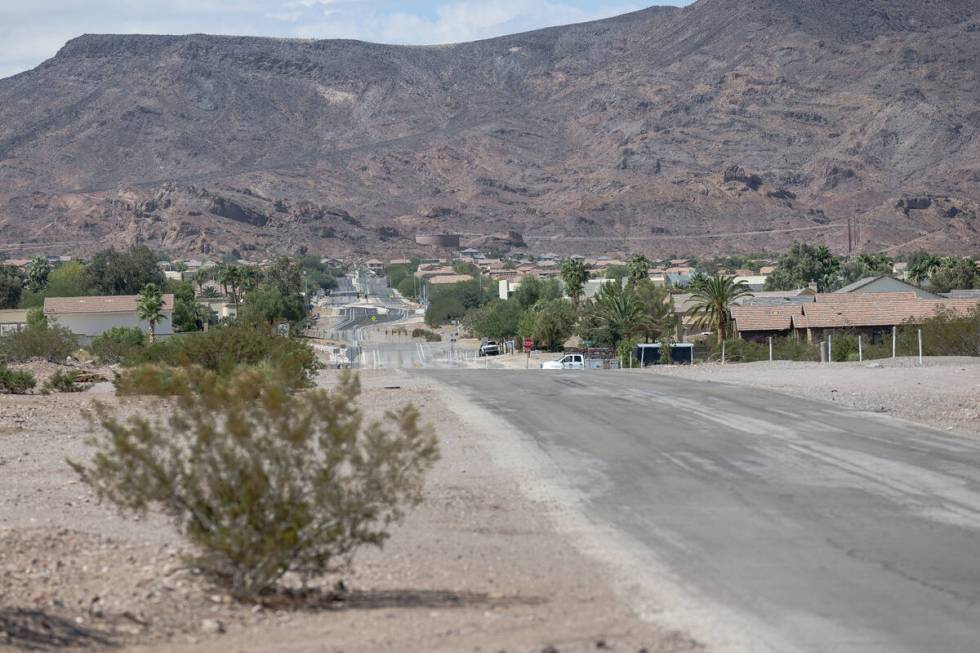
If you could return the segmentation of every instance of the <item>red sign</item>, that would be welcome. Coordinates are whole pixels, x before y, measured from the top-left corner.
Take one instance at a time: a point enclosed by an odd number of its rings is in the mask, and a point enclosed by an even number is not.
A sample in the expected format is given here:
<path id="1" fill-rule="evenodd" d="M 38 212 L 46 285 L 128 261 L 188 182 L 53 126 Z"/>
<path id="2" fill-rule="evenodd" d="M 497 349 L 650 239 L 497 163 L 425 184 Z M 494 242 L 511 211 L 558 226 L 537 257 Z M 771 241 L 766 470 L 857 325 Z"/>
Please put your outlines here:
<path id="1" fill-rule="evenodd" d="M 523 349 L 526 351 L 530 351 L 533 347 L 533 342 L 531 338 L 527 337 L 526 336 L 523 340 Z"/>

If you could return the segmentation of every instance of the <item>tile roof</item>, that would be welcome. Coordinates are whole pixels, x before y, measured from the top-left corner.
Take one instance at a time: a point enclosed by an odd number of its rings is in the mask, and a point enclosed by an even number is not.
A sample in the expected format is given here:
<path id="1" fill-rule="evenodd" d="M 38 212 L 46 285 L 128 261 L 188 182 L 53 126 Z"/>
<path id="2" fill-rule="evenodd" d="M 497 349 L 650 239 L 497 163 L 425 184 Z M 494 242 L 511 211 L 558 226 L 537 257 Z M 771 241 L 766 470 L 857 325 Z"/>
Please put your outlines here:
<path id="1" fill-rule="evenodd" d="M 93 313 L 127 313 L 136 311 L 137 295 L 123 295 L 119 296 L 93 296 L 71 297 L 55 297 L 45 298 L 43 308 L 44 314 L 49 315 Z M 174 294 L 163 294 L 163 311 L 172 311 L 174 307 Z"/>
<path id="2" fill-rule="evenodd" d="M 802 305 L 803 316 L 792 318 L 795 328 L 844 328 L 874 326 L 891 326 L 908 322 L 919 323 L 935 315 L 943 307 L 958 313 L 965 313 L 977 306 L 977 300 L 950 300 L 942 301 L 917 299 L 913 293 L 876 293 L 867 295 L 841 295 L 841 297 L 864 297 L 864 301 L 850 300 L 834 302 L 820 300 L 820 295 L 815 303 Z M 882 295 L 909 295 L 909 298 L 882 298 Z"/>
<path id="3" fill-rule="evenodd" d="M 457 275 L 443 275 L 432 277 L 428 282 L 434 285 L 446 285 L 471 281 L 474 279 L 472 276 L 455 274 Z"/>
<path id="4" fill-rule="evenodd" d="M 803 316 L 803 304 L 787 304 L 781 305 L 763 305 L 733 306 L 731 310 L 738 331 L 742 332 L 755 331 L 784 331 L 792 328 L 794 318 Z"/>
<path id="5" fill-rule="evenodd" d="M 820 303 L 877 302 L 915 300 L 917 296 L 915 292 L 911 290 L 909 291 L 898 291 L 874 293 L 819 293 L 814 296 L 816 303 Z"/>

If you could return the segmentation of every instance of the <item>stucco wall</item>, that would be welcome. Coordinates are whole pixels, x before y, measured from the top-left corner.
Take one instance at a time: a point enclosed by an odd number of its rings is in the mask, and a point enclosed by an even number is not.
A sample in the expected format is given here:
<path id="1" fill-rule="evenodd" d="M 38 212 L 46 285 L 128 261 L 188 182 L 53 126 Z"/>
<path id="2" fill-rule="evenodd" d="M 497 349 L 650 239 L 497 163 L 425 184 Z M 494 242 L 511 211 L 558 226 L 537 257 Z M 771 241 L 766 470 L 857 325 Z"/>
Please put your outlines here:
<path id="1" fill-rule="evenodd" d="M 150 328 L 147 322 L 138 319 L 136 313 L 74 313 L 51 316 L 60 324 L 66 327 L 79 337 L 83 344 L 88 344 L 93 337 L 97 336 L 114 327 L 138 327 L 148 333 Z M 172 311 L 164 311 L 164 317 L 156 324 L 155 331 L 157 336 L 165 337 L 173 334 L 172 317 Z"/>

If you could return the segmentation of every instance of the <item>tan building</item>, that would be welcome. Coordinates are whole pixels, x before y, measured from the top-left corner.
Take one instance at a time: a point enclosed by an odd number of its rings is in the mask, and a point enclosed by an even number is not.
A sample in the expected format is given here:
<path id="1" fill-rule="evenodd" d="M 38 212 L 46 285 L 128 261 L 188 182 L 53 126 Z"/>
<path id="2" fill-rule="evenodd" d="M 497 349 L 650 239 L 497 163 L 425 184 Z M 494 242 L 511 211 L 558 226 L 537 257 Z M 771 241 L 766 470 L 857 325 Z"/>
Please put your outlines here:
<path id="1" fill-rule="evenodd" d="M 43 310 L 45 316 L 67 328 L 80 339 L 81 344 L 86 345 L 95 337 L 114 327 L 137 327 L 149 332 L 149 324 L 137 316 L 137 295 L 128 295 L 124 296 L 94 296 L 45 298 Z M 174 305 L 174 294 L 163 294 L 163 317 L 155 326 L 155 335 L 165 337 L 173 334 L 172 317 Z"/>

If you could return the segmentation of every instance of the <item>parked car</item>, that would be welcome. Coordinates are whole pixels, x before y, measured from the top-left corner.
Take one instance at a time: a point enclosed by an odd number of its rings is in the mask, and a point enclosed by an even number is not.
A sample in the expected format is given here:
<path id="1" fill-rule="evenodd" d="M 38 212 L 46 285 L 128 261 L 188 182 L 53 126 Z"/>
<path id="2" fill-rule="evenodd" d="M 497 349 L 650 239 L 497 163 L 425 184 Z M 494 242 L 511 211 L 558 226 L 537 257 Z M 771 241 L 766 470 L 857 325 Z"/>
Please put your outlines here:
<path id="1" fill-rule="evenodd" d="M 489 340 L 482 344 L 478 352 L 478 356 L 496 356 L 500 354 L 500 348 L 497 341 Z"/>
<path id="2" fill-rule="evenodd" d="M 582 354 L 568 354 L 558 360 L 543 362 L 540 366 L 541 369 L 585 369 L 585 361 Z"/>

